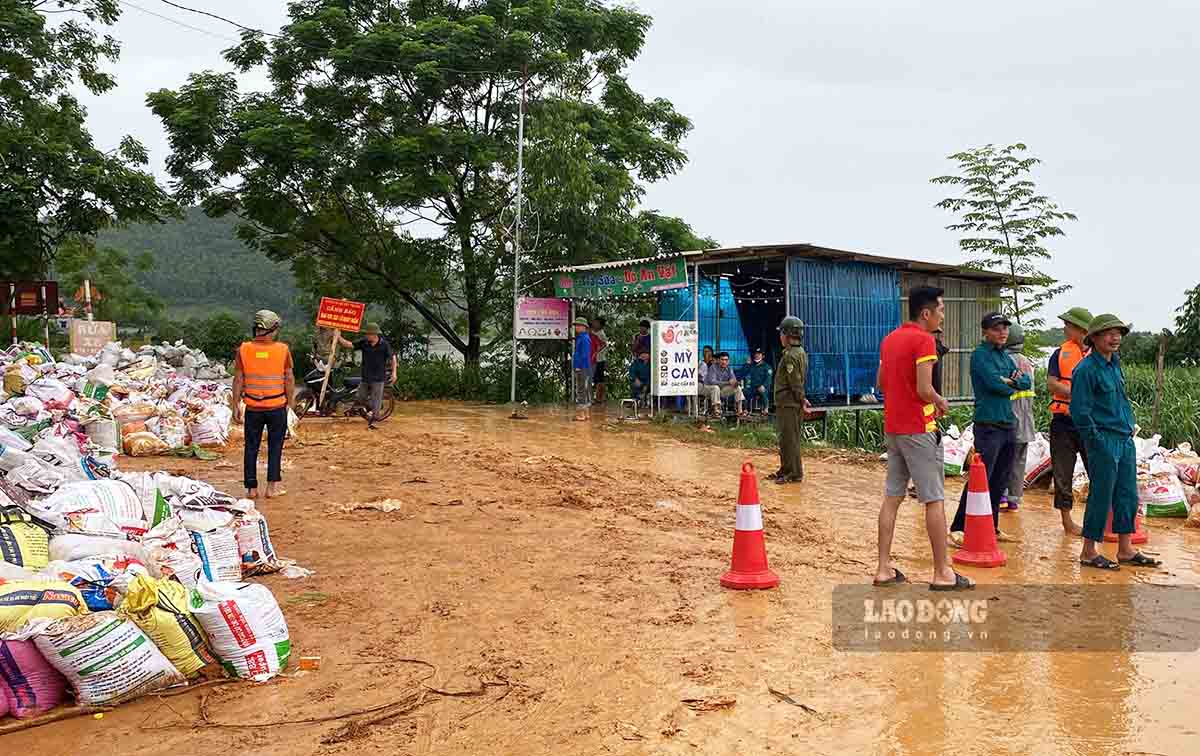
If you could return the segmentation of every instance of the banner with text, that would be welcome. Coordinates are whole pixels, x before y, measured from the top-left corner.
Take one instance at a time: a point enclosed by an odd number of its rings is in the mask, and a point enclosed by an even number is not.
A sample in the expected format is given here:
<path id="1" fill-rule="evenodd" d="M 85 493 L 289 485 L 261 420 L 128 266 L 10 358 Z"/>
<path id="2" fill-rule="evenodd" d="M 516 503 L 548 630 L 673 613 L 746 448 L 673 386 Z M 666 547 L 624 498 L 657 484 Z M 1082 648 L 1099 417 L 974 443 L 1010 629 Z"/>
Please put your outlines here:
<path id="1" fill-rule="evenodd" d="M 518 300 L 516 331 L 516 338 L 528 340 L 564 340 L 571 338 L 570 317 L 570 301 L 552 298 L 522 298 Z"/>
<path id="2" fill-rule="evenodd" d="M 693 321 L 653 321 L 652 326 L 652 394 L 656 396 L 694 396 L 698 389 L 698 335 L 697 324 Z"/>
<path id="3" fill-rule="evenodd" d="M 365 304 L 348 300 L 322 297 L 318 309 L 316 323 L 318 327 L 332 328 L 341 331 L 356 332 L 360 330 L 365 311 Z"/>
<path id="4" fill-rule="evenodd" d="M 654 261 L 598 270 L 576 271 L 556 274 L 555 287 L 557 296 L 572 299 L 635 296 L 688 286 L 686 262 L 682 256 L 671 259 Z"/>

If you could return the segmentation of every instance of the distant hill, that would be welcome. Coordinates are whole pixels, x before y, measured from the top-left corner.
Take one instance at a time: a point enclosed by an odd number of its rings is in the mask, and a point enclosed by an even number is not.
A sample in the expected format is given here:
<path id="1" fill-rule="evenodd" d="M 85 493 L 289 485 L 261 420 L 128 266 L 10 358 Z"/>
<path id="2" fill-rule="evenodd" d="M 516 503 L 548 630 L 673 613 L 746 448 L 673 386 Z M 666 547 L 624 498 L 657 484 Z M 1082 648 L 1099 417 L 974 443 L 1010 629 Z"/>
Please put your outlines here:
<path id="1" fill-rule="evenodd" d="M 294 278 L 288 266 L 271 261 L 263 255 L 249 249 L 238 240 L 234 231 L 236 221 L 231 217 L 215 219 L 207 217 L 200 208 L 188 208 L 183 220 L 159 224 L 137 225 L 101 233 L 97 245 L 119 248 L 134 256 L 148 251 L 154 259 L 154 266 L 149 272 L 136 274 L 139 282 L 167 302 L 167 316 L 178 320 L 225 310 L 239 316 L 248 316 L 258 309 L 272 309 L 287 317 L 301 315 L 295 301 L 297 291 Z"/>

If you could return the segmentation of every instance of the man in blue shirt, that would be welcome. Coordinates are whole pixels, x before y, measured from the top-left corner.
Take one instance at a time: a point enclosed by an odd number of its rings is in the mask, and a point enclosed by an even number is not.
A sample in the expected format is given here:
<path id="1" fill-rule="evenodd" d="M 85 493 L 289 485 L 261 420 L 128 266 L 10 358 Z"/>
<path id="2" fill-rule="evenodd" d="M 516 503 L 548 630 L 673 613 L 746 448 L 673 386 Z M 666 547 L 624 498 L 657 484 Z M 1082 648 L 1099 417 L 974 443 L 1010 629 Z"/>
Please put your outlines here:
<path id="1" fill-rule="evenodd" d="M 573 359 L 572 363 L 576 404 L 576 414 L 574 420 L 583 421 L 588 419 L 590 415 L 592 380 L 591 341 L 588 331 L 589 325 L 585 318 L 579 317 L 573 321 L 575 334 Z"/>
<path id="2" fill-rule="evenodd" d="M 650 354 L 647 348 L 641 352 L 631 364 L 628 371 L 629 375 L 631 396 L 635 400 L 640 401 L 649 391 L 651 379 L 650 360 Z"/>
<path id="3" fill-rule="evenodd" d="M 1095 316 L 1089 325 L 1088 335 L 1093 350 L 1075 369 L 1072 376 L 1070 414 L 1086 448 L 1088 456 L 1089 492 L 1083 524 L 1083 547 L 1080 558 L 1081 565 L 1114 571 L 1122 564 L 1139 567 L 1160 567 L 1161 561 L 1145 556 L 1131 546 L 1138 504 L 1136 453 L 1133 438 L 1135 421 L 1117 354 L 1123 337 L 1129 333 L 1129 327 L 1112 313 Z M 1104 539 L 1105 527 L 1110 509 L 1112 513 L 1112 532 L 1118 536 L 1118 564 L 1098 553 L 1096 544 Z"/>
<path id="4" fill-rule="evenodd" d="M 998 541 L 1014 540 L 999 529 L 999 504 L 1011 474 L 1015 457 L 1016 437 L 1012 398 L 1014 392 L 1032 389 L 1032 380 L 1028 374 L 1020 372 L 1005 347 L 1009 334 L 1010 320 L 999 312 L 990 312 L 982 317 L 983 342 L 973 352 L 971 360 L 971 378 L 975 397 L 974 446 L 986 467 L 994 524 Z M 951 542 L 960 547 L 965 524 L 967 490 L 965 485 L 951 528 Z"/>

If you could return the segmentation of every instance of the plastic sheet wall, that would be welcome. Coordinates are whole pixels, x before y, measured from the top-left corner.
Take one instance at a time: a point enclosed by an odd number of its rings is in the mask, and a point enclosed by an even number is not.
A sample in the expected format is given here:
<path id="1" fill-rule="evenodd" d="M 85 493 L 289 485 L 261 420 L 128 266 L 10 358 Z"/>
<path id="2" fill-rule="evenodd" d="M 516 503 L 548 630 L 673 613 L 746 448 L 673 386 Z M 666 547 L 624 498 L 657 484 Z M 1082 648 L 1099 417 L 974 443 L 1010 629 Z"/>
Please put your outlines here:
<path id="1" fill-rule="evenodd" d="M 857 396 L 874 392 L 879 358 L 879 346 L 884 337 L 899 325 L 899 274 L 894 270 L 867 263 L 792 258 L 789 262 L 789 312 L 805 321 L 805 345 L 810 361 L 807 389 L 809 396 L 819 401 Z"/>
<path id="2" fill-rule="evenodd" d="M 749 347 L 730 283 L 728 279 L 716 279 L 701 275 L 699 295 L 699 342 L 701 346 L 711 346 L 717 351 L 726 351 L 730 353 L 732 365 L 741 365 L 749 354 Z M 693 320 L 693 284 L 687 288 L 676 289 L 661 293 L 659 299 L 659 318 L 666 320 Z"/>
<path id="3" fill-rule="evenodd" d="M 981 340 L 980 322 L 984 313 L 1001 308 L 1001 288 L 994 284 L 951 278 L 905 273 L 900 278 L 901 299 L 899 312 L 907 308 L 907 294 L 913 287 L 927 285 L 944 289 L 946 319 L 943 328 L 943 340 L 951 352 L 942 358 L 943 393 L 947 398 L 956 399 L 974 398 L 970 378 L 970 355 Z"/>

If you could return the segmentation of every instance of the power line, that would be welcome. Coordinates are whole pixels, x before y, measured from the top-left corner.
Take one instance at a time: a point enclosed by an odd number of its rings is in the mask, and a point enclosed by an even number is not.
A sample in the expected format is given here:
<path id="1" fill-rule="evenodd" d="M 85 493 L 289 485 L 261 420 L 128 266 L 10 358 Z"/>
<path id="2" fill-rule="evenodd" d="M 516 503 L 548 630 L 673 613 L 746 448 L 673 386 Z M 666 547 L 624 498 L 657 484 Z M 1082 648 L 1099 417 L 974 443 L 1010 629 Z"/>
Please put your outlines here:
<path id="1" fill-rule="evenodd" d="M 280 39 L 289 39 L 286 35 L 276 33 L 248 26 L 220 15 L 201 9 L 194 8 L 179 4 L 170 0 L 159 0 L 167 5 L 188 12 L 209 17 L 231 25 L 244 31 Z M 520 74 L 524 72 L 520 69 L 470 70 L 455 69 L 443 66 L 436 61 L 430 61 L 438 66 L 438 70 L 452 73 L 482 75 L 491 75 L 509 73 Z M 390 59 L 374 58 L 356 53 L 351 53 L 350 57 L 363 61 L 394 65 L 398 62 Z M 293 38 L 288 40 L 294 45 L 326 54 L 330 53 L 329 49 L 307 44 Z M 126 0 L 117 0 L 123 2 Z"/>
<path id="2" fill-rule="evenodd" d="M 240 41 L 234 38 L 218 34 L 202 28 L 194 26 L 135 4 L 126 0 L 117 0 L 120 4 L 186 29 L 192 30 L 220 40 L 236 44 Z"/>

